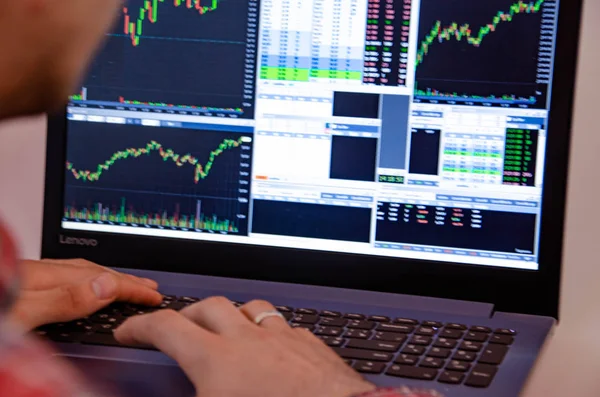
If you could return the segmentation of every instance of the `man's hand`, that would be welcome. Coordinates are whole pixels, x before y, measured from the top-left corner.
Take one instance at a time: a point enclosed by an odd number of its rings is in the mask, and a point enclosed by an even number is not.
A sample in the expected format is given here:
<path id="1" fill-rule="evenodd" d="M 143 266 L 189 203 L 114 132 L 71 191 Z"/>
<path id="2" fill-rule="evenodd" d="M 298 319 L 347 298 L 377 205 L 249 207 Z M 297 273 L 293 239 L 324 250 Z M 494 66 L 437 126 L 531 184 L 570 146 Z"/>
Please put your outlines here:
<path id="1" fill-rule="evenodd" d="M 322 397 L 346 397 L 355 396 L 375 388 L 347 365 L 330 349 L 307 330 L 291 328 L 284 319 L 277 317 L 268 317 L 258 326 L 253 321 L 262 313 L 276 311 L 272 305 L 263 301 L 253 301 L 238 309 L 227 298 L 211 298 L 188 307 L 178 313 L 167 310 L 131 318 L 115 331 L 115 337 L 122 343 L 129 345 L 152 345 L 164 352 L 178 362 L 196 387 L 197 396 L 222 397 L 297 397 L 301 396 Z"/>
<path id="2" fill-rule="evenodd" d="M 11 310 L 10 317 L 17 323 L 29 330 L 47 324 L 74 320 L 91 314 L 115 301 L 127 301 L 133 303 L 152 306 L 158 305 L 162 300 L 161 294 L 157 292 L 158 285 L 154 281 L 120 273 L 84 260 L 45 260 L 41 261 L 22 261 L 21 266 L 22 278 L 19 298 Z"/>

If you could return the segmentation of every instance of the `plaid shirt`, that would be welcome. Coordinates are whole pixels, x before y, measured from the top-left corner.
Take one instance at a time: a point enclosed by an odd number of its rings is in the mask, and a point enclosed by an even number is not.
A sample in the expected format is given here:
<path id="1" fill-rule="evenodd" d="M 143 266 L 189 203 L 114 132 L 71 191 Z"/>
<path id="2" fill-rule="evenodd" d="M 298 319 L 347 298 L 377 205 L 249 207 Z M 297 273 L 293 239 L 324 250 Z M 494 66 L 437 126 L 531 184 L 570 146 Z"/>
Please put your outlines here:
<path id="1" fill-rule="evenodd" d="M 17 257 L 14 244 L 0 222 L 0 310 L 0 328 L 0 396 L 19 397 L 117 397 L 112 394 L 100 393 L 90 385 L 89 381 L 63 359 L 53 355 L 50 347 L 31 336 L 24 336 L 22 331 L 3 321 L 1 315 L 13 301 L 18 291 L 18 274 Z M 398 389 L 382 389 L 359 397 L 443 397 L 437 393 L 425 391 L 418 391 L 406 388 Z"/>

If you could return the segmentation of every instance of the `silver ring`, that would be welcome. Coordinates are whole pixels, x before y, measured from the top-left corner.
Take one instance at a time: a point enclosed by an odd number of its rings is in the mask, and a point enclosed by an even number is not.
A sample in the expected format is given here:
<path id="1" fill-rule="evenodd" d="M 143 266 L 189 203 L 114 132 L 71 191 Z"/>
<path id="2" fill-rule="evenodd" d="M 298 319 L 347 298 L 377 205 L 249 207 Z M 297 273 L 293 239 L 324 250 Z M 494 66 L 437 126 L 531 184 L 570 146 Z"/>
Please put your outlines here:
<path id="1" fill-rule="evenodd" d="M 268 312 L 263 312 L 258 315 L 254 318 L 254 323 L 257 325 L 261 325 L 262 322 L 268 318 L 273 317 L 278 317 L 284 320 L 285 322 L 285 317 L 278 311 L 266 311 Z"/>

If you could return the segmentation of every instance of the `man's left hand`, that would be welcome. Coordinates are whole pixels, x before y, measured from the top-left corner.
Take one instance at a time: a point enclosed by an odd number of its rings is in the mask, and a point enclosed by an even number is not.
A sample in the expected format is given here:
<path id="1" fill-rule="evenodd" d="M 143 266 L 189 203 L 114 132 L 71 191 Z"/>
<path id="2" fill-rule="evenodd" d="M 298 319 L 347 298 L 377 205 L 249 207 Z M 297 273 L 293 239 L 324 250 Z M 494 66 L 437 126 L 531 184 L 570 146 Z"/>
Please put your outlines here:
<path id="1" fill-rule="evenodd" d="M 162 300 L 162 296 L 157 290 L 158 284 L 151 280 L 124 274 L 95 264 L 88 261 L 76 259 L 77 260 L 58 260 L 24 261 L 20 264 L 22 276 L 20 294 L 9 315 L 12 320 L 29 330 L 46 324 L 70 321 L 87 316 L 116 301 L 125 301 L 140 305 L 157 306 Z"/>

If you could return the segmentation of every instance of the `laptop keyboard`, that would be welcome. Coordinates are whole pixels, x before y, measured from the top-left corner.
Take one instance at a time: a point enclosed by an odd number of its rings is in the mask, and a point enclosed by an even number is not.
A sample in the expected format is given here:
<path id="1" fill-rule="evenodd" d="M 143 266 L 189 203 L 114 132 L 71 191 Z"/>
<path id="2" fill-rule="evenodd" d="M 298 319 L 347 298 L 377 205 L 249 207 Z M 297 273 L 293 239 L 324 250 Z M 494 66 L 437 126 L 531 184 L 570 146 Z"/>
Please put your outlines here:
<path id="1" fill-rule="evenodd" d="M 276 306 L 292 327 L 302 327 L 311 331 L 329 346 L 357 371 L 366 374 L 383 374 L 390 376 L 482 388 L 489 386 L 514 340 L 517 332 L 511 329 L 493 329 L 483 326 L 406 318 L 392 318 L 385 316 L 354 313 L 341 313 L 336 311 Z M 112 305 L 86 318 L 71 322 L 54 324 L 40 328 L 35 332 L 56 342 L 78 343 L 95 345 L 122 346 L 113 337 L 112 332 L 129 317 L 144 314 L 163 309 L 179 310 L 201 299 L 192 297 L 166 296 L 160 307 L 152 308 L 120 303 Z M 243 303 L 233 302 L 238 307 Z"/>

